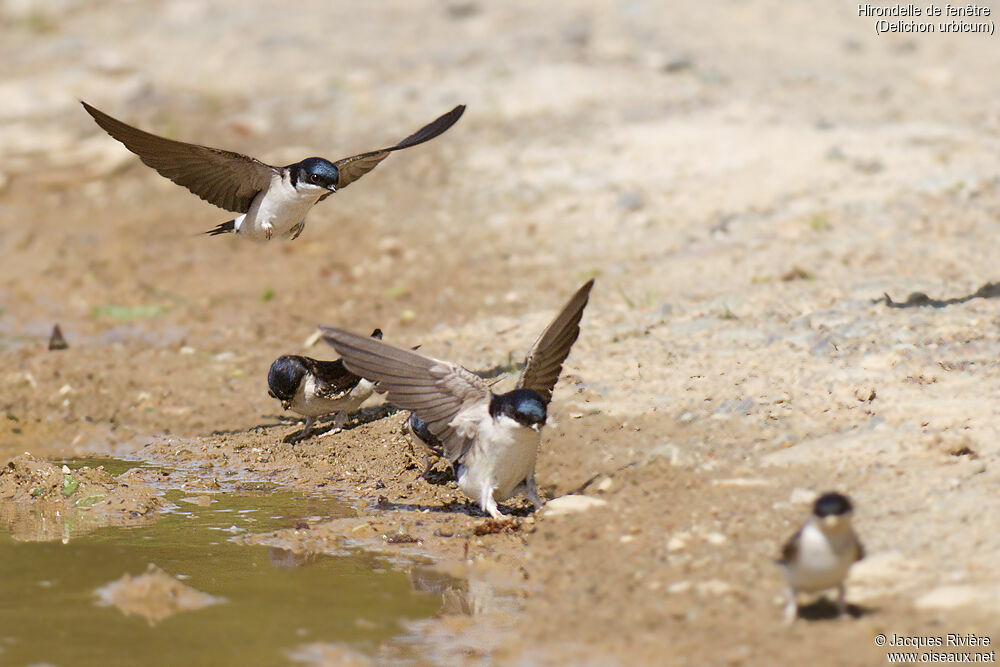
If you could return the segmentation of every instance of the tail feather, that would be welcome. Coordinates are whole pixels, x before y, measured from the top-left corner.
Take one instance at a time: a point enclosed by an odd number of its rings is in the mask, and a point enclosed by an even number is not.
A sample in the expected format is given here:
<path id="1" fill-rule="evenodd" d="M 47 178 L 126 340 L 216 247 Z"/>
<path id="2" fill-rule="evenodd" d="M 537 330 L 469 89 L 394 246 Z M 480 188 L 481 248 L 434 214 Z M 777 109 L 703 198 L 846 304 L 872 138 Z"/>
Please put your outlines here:
<path id="1" fill-rule="evenodd" d="M 212 236 L 235 232 L 235 219 L 220 224 L 214 228 L 203 233 Z"/>

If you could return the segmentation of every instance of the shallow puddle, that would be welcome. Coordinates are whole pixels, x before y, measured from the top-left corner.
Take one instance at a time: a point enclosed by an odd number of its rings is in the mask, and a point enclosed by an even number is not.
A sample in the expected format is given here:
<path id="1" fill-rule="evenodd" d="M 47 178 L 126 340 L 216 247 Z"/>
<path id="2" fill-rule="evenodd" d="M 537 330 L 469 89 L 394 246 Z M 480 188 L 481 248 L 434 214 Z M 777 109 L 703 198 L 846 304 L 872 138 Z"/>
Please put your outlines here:
<path id="1" fill-rule="evenodd" d="M 346 642 L 362 651 L 402 631 L 401 621 L 430 617 L 441 608 L 441 594 L 414 590 L 409 575 L 368 554 L 303 557 L 281 549 L 238 545 L 229 540 L 235 534 L 291 527 L 312 517 L 346 516 L 348 512 L 340 502 L 275 491 L 241 495 L 226 493 L 196 494 L 213 500 L 208 506 L 186 501 L 192 494 L 172 490 L 166 496 L 178 509 L 166 513 L 153 525 L 129 528 L 106 527 L 63 541 L 25 542 L 0 534 L 0 665 L 48 664 L 79 667 L 92 664 L 195 665 L 285 665 L 297 647 L 318 642 Z M 101 606 L 97 590 L 127 574 L 141 575 L 151 563 L 194 589 L 222 600 L 198 610 L 183 611 L 155 622 L 140 614 L 127 615 L 114 606 Z M 90 461 L 86 465 L 115 465 L 115 461 Z"/>

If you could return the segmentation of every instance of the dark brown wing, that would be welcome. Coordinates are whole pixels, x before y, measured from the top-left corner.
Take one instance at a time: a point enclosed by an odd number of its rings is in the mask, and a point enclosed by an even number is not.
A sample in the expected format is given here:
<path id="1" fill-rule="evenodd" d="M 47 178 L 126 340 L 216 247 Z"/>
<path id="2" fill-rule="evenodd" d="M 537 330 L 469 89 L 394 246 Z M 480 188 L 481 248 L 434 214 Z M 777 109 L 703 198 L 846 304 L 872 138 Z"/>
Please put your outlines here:
<path id="1" fill-rule="evenodd" d="M 242 213 L 246 213 L 257 194 L 269 186 L 272 177 L 278 170 L 255 159 L 238 153 L 171 140 L 148 133 L 126 124 L 96 109 L 85 102 L 80 102 L 100 127 L 140 158 L 142 162 L 173 182 L 185 187 L 204 200 L 226 210 Z"/>
<path id="2" fill-rule="evenodd" d="M 777 561 L 780 564 L 789 564 L 795 561 L 798 555 L 798 549 L 799 541 L 802 531 L 802 526 L 796 532 L 785 544 L 782 549 L 781 559 Z"/>
<path id="3" fill-rule="evenodd" d="M 326 361 L 317 360 L 306 357 L 301 357 L 303 363 L 316 379 L 316 394 L 320 397 L 333 400 L 342 397 L 351 391 L 358 385 L 362 378 L 348 371 L 342 360 Z"/>
<path id="4" fill-rule="evenodd" d="M 551 400 L 552 391 L 558 379 L 563 364 L 579 334 L 579 326 L 583 310 L 588 302 L 590 290 L 595 282 L 591 279 L 577 290 L 552 322 L 539 337 L 526 359 L 525 367 L 516 387 L 531 389 L 539 393 L 546 403 Z"/>
<path id="5" fill-rule="evenodd" d="M 333 163 L 339 169 L 339 179 L 336 185 L 338 189 L 345 187 L 370 171 L 393 151 L 404 149 L 421 144 L 438 136 L 451 127 L 461 116 L 465 109 L 465 105 L 459 105 L 453 109 L 398 143 L 394 146 L 376 150 L 341 159 Z"/>
<path id="6" fill-rule="evenodd" d="M 856 557 L 856 561 L 862 560 L 865 556 L 865 550 L 863 545 L 855 534 Z"/>
<path id="7" fill-rule="evenodd" d="M 374 339 L 362 337 L 340 329 L 320 327 L 324 334 L 324 340 L 335 348 L 349 371 L 379 384 L 379 390 L 387 393 L 387 400 L 398 408 L 411 411 L 427 423 L 428 429 L 443 443 L 444 455 L 454 463 L 462 457 L 471 444 L 474 434 L 461 432 L 450 424 L 460 410 L 474 407 L 479 403 L 486 404 L 490 397 L 489 389 L 481 379 L 462 367 L 391 346 Z"/>

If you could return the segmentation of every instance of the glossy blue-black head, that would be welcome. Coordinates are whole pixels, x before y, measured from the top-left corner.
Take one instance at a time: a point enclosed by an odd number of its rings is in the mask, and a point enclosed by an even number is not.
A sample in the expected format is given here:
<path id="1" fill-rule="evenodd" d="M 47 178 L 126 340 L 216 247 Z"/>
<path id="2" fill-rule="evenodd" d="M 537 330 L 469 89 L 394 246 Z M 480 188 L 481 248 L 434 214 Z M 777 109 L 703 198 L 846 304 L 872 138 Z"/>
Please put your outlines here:
<path id="1" fill-rule="evenodd" d="M 524 426 L 539 430 L 545 423 L 547 416 L 547 407 L 541 396 L 532 389 L 516 389 L 505 394 L 495 395 L 491 401 L 489 410 L 492 417 L 496 418 L 501 415 L 509 417 Z"/>
<path id="2" fill-rule="evenodd" d="M 850 514 L 853 510 L 852 502 L 845 496 L 836 492 L 829 492 L 820 496 L 814 503 L 814 515 L 820 518 L 824 518 L 830 516 L 842 516 Z"/>
<path id="3" fill-rule="evenodd" d="M 283 355 L 274 361 L 269 370 L 268 377 L 269 395 L 281 401 L 284 408 L 288 409 L 289 405 L 294 398 L 300 383 L 307 370 L 300 357 L 292 355 Z"/>
<path id="4" fill-rule="evenodd" d="M 334 164 L 324 158 L 311 157 L 288 167 L 292 170 L 296 188 L 304 183 L 334 191 L 339 180 L 339 170 Z"/>

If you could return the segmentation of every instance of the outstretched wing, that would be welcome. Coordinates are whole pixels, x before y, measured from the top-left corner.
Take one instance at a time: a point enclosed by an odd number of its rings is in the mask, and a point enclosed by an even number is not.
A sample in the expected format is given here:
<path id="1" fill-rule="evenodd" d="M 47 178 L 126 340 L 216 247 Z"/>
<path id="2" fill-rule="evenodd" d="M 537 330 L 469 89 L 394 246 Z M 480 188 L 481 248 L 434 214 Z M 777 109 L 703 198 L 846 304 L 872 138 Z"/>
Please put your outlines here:
<path id="1" fill-rule="evenodd" d="M 185 187 L 201 198 L 225 210 L 246 213 L 257 194 L 269 186 L 273 175 L 278 173 L 277 168 L 265 164 L 251 157 L 237 153 L 163 138 L 128 125 L 96 109 L 85 102 L 81 102 L 84 108 L 105 131 L 132 152 L 139 156 L 142 162 L 173 182 Z"/>
<path id="2" fill-rule="evenodd" d="M 484 382 L 474 374 L 458 365 L 424 356 L 385 344 L 375 339 L 362 337 L 340 329 L 320 327 L 324 334 L 324 340 L 335 348 L 349 371 L 379 384 L 379 390 L 387 393 L 387 400 L 398 408 L 411 411 L 427 423 L 428 428 L 443 444 L 445 457 L 454 463 L 458 461 L 471 445 L 474 435 L 461 431 L 450 425 L 460 410 L 474 408 L 489 401 L 490 391 Z"/>
<path id="3" fill-rule="evenodd" d="M 339 179 L 336 185 L 338 190 L 345 187 L 370 171 L 393 151 L 404 149 L 421 144 L 438 136 L 451 127 L 461 116 L 465 109 L 465 105 L 459 105 L 453 109 L 398 143 L 394 146 L 364 153 L 333 162 L 339 171 Z"/>
<path id="4" fill-rule="evenodd" d="M 590 290 L 595 282 L 591 279 L 578 289 L 555 318 L 539 337 L 526 359 L 524 370 L 519 379 L 517 387 L 531 389 L 540 394 L 547 404 L 551 399 L 552 391 L 558 379 L 563 364 L 579 334 L 579 325 L 583 310 L 588 302 Z"/>

